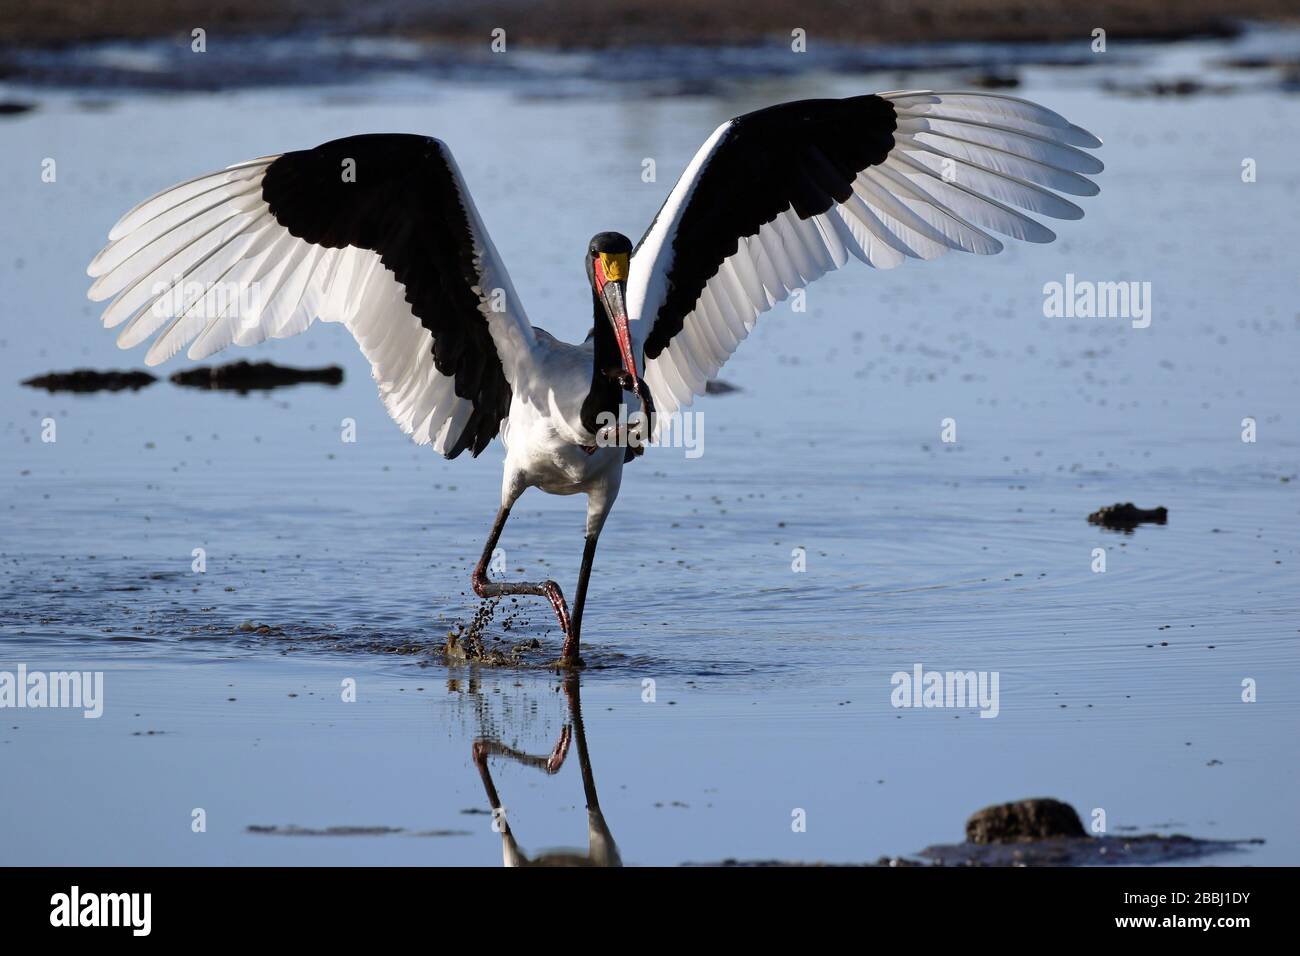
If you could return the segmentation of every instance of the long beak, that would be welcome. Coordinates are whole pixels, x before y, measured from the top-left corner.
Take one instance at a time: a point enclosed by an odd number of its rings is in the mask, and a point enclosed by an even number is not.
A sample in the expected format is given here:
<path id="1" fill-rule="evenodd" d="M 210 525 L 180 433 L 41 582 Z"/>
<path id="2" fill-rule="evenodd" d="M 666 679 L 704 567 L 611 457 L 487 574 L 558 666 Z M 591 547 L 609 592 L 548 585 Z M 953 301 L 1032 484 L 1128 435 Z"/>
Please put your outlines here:
<path id="1" fill-rule="evenodd" d="M 626 282 L 618 280 L 605 282 L 600 293 L 616 335 L 624 369 L 632 379 L 632 389 L 639 399 L 643 401 L 639 386 L 639 375 L 634 357 L 624 296 Z"/>

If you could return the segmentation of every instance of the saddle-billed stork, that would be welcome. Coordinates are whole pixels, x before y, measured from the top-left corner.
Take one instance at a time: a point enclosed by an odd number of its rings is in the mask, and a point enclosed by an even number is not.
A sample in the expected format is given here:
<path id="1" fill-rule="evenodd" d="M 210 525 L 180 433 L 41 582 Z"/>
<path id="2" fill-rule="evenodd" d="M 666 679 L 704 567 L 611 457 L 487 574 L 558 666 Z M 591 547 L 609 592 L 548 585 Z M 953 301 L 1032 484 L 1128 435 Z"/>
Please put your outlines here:
<path id="1" fill-rule="evenodd" d="M 113 299 L 102 316 L 124 349 L 152 339 L 145 361 L 155 366 L 187 346 L 190 359 L 301 332 L 316 319 L 346 325 L 371 365 L 381 398 L 402 431 L 451 459 L 467 450 L 475 457 L 499 434 L 506 449 L 500 508 L 471 580 L 477 595 L 535 594 L 548 598 L 565 635 L 561 661 L 577 666 L 582 618 L 597 540 L 619 490 L 624 465 L 645 447 L 645 415 L 668 416 L 690 404 L 768 309 L 852 257 L 882 269 L 956 250 L 989 255 L 1002 249 L 992 232 L 1033 242 L 1050 242 L 1055 234 L 1019 209 L 1059 219 L 1079 219 L 1083 212 L 1060 194 L 1094 196 L 1101 162 L 1081 149 L 1101 146 L 1099 139 L 1041 105 L 995 93 L 910 91 L 785 103 L 731 119 L 718 127 L 696 153 L 637 246 L 615 231 L 596 234 L 584 254 L 596 328 L 581 345 L 567 344 L 530 323 L 448 146 L 433 137 L 402 134 L 359 134 L 307 149 L 246 161 L 165 189 L 122 216 L 89 267 L 91 300 Z M 491 581 L 487 567 L 512 506 L 529 486 L 554 494 L 587 494 L 585 547 L 572 612 L 556 582 Z M 639 427 L 610 430 L 606 422 L 630 420 Z M 231 287 L 257 289 L 256 296 L 226 295 Z"/>

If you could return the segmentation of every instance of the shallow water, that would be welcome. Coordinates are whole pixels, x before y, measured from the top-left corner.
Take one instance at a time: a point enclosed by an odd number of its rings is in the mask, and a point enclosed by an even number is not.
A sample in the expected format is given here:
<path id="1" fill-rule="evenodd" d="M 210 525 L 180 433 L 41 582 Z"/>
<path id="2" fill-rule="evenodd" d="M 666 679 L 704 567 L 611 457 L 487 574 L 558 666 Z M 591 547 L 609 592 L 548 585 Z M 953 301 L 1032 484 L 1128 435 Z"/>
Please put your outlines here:
<path id="1" fill-rule="evenodd" d="M 740 858 L 862 861 L 960 839 L 964 817 L 987 803 L 1049 794 L 1125 829 L 1268 841 L 1221 862 L 1300 863 L 1295 732 L 1300 709 L 1297 374 L 1298 99 L 1256 82 L 1233 94 L 1160 101 L 1105 93 L 1102 68 L 1026 68 L 1022 90 L 1105 139 L 1102 191 L 1050 246 L 1010 246 L 998 258 L 954 257 L 880 273 L 859 266 L 825 278 L 809 291 L 807 313 L 771 312 L 722 374 L 742 392 L 703 399 L 704 454 L 661 448 L 631 466 L 602 542 L 584 627 L 583 722 L 601 806 L 626 863 L 662 864 Z M 741 96 L 547 99 L 505 87 L 392 76 L 359 86 L 255 89 L 213 96 L 4 89 L 40 108 L 1 121 L 0 278 L 7 298 L 0 331 L 0 669 L 105 670 L 105 714 L 12 709 L 0 713 L 0 751 L 6 759 L 0 858 L 9 863 L 499 863 L 501 847 L 469 748 L 482 735 L 547 755 L 570 714 L 556 677 L 543 670 L 447 668 L 427 650 L 478 607 L 467 580 L 497 504 L 500 449 L 449 463 L 409 443 L 386 418 L 363 358 L 338 326 L 223 357 L 345 366 L 343 387 L 306 386 L 246 397 L 156 385 L 137 393 L 49 396 L 16 383 L 54 368 L 140 366 L 143 353 L 119 353 L 85 297 L 84 268 L 117 216 L 155 189 L 229 162 L 365 130 L 430 131 L 451 144 L 533 321 L 572 341 L 586 334 L 590 305 L 578 257 L 587 235 L 608 228 L 638 236 L 698 144 L 725 118 L 779 99 L 956 83 L 941 74 L 803 75 L 757 81 Z M 584 794 L 575 752 L 556 776 L 495 759 L 491 773 L 524 849 L 585 843 Z M 517 506 L 502 541 L 512 573 L 574 581 L 581 550 L 582 503 L 530 493 Z M 1043 284 L 1066 277 L 1152 283 L 1153 321 L 1044 318 Z M 891 674 L 924 668 L 999 673 L 999 711 L 893 708 Z M 1098 506 L 1127 501 L 1169 507 L 1169 523 L 1118 535 L 1085 522 Z M 1231 51 L 1208 42 L 1154 50 L 1141 61 L 1151 75 L 1181 75 Z M 398 827 L 407 833 L 329 838 L 248 833 L 264 825 Z M 503 642 L 534 636 L 559 649 L 548 609 L 526 601 Z M 58 182 L 40 183 L 41 158 L 57 159 Z M 643 158 L 655 158 L 659 182 L 641 182 Z M 1242 158 L 1257 160 L 1258 181 L 1241 182 Z M 190 832 L 195 807 L 208 811 L 207 833 Z M 342 419 L 356 419 L 358 441 L 340 441 Z M 1258 441 L 1240 440 L 1244 417 L 1258 421 Z M 940 441 L 940 420 L 951 417 L 959 441 Z M 206 573 L 191 572 L 193 548 L 206 549 Z M 345 678 L 357 681 L 356 703 L 339 699 Z M 1241 702 L 1244 679 L 1256 682 L 1258 702 Z M 1093 573 L 1094 548 L 1106 549 L 1107 572 Z M 806 548 L 806 572 L 792 571 L 794 548 Z M 44 418 L 56 421 L 57 441 L 41 441 Z M 246 620 L 283 633 L 238 631 Z"/>

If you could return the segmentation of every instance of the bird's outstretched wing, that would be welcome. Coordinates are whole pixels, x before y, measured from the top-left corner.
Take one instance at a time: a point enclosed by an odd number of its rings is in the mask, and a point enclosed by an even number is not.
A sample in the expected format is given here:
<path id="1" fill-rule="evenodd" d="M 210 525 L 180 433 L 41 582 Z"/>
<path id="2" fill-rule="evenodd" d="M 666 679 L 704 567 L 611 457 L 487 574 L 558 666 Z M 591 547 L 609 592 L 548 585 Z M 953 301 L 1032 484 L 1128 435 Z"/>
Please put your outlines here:
<path id="1" fill-rule="evenodd" d="M 1057 193 L 1089 197 L 1099 190 L 1085 175 L 1101 172 L 1102 163 L 1078 147 L 1100 147 L 1098 138 L 1039 105 L 999 94 L 913 91 L 788 103 L 741 116 L 722 124 L 697 152 L 633 253 L 627 293 L 634 345 L 643 349 L 646 380 L 662 418 L 692 402 L 753 327 L 759 314 L 853 257 L 879 268 L 892 268 L 908 258 L 932 259 L 951 249 L 991 255 L 1003 247 L 988 231 L 1034 242 L 1050 242 L 1055 234 L 1011 205 L 1057 219 L 1080 219 L 1083 211 Z"/>
<path id="2" fill-rule="evenodd" d="M 530 369 L 538 342 L 448 147 L 434 138 L 402 134 L 372 134 L 339 139 L 311 149 L 257 159 L 171 187 L 133 208 L 111 229 L 109 245 L 89 265 L 91 300 L 113 299 L 102 316 L 106 327 L 123 326 L 117 344 L 126 349 L 154 337 L 145 362 L 157 365 L 189 345 L 188 357 L 199 360 L 232 344 L 247 345 L 304 331 L 316 318 L 345 324 L 370 362 L 387 410 L 407 434 L 452 458 L 467 448 L 476 456 L 498 432 L 511 404 L 511 389 Z"/>

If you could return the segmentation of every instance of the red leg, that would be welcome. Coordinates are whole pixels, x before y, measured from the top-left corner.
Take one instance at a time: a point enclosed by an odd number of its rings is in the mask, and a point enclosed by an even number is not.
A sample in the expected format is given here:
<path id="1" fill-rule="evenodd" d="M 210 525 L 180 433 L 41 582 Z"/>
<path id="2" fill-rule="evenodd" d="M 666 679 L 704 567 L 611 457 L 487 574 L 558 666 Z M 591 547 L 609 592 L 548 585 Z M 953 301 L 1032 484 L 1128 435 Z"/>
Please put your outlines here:
<path id="1" fill-rule="evenodd" d="M 577 659 L 577 643 L 567 604 L 559 585 L 551 580 L 540 582 L 494 582 L 487 577 L 488 566 L 509 514 L 509 508 L 503 506 L 499 511 L 479 562 L 473 573 L 472 584 L 475 593 L 482 598 L 522 594 L 544 596 L 549 600 L 565 639 L 563 657 L 566 663 L 575 663 Z"/>

